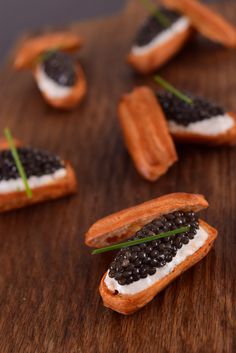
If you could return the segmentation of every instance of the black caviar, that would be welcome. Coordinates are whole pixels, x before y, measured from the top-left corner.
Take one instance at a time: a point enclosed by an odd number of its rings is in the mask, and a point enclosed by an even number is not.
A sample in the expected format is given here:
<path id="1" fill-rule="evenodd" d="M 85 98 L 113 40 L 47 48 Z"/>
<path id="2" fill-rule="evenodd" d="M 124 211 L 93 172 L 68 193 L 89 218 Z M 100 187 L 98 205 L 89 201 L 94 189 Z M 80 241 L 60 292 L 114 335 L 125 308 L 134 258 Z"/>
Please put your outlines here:
<path id="1" fill-rule="evenodd" d="M 190 230 L 187 232 L 160 239 L 130 247 L 121 249 L 110 266 L 109 271 L 109 277 L 116 279 L 120 285 L 126 285 L 156 273 L 156 269 L 162 267 L 167 263 L 172 261 L 173 257 L 177 254 L 178 249 L 179 249 L 190 241 L 196 235 L 199 224 L 196 214 L 192 212 L 177 211 L 153 220 L 152 222 L 146 225 L 137 232 L 135 234 L 130 240 L 143 238 L 179 228 L 185 226 L 190 226 Z"/>
<path id="2" fill-rule="evenodd" d="M 27 179 L 31 176 L 41 176 L 51 174 L 59 169 L 64 168 L 64 164 L 58 156 L 52 155 L 45 152 L 34 149 L 27 147 L 21 147 L 17 149 L 22 164 L 26 173 Z M 15 179 L 19 178 L 19 174 L 14 160 L 12 154 L 10 150 L 4 150 L 0 152 L 0 181 L 4 180 Z"/>
<path id="3" fill-rule="evenodd" d="M 167 119 L 174 121 L 179 124 L 185 126 L 189 125 L 191 123 L 208 119 L 212 117 L 225 114 L 225 110 L 215 104 L 210 102 L 207 100 L 200 97 L 195 97 L 191 94 L 185 93 L 188 97 L 192 99 L 193 103 L 189 104 L 185 102 L 169 92 L 162 92 L 157 94 L 157 97 L 161 105 Z"/>
<path id="4" fill-rule="evenodd" d="M 62 86 L 67 86 L 69 87 L 74 86 L 77 80 L 76 68 L 74 58 L 70 55 L 64 52 L 58 51 L 52 51 L 50 52 L 46 52 L 44 56 L 46 57 L 42 60 L 42 65 L 43 69 L 47 75 L 57 83 Z"/>
<path id="5" fill-rule="evenodd" d="M 149 43 L 155 36 L 168 28 L 163 24 L 153 15 L 150 15 L 141 27 L 138 32 L 135 40 L 135 44 L 138 46 L 143 46 Z M 158 10 L 160 12 L 169 20 L 170 24 L 170 26 L 178 20 L 181 16 L 178 12 L 171 11 L 163 7 L 159 7 Z"/>

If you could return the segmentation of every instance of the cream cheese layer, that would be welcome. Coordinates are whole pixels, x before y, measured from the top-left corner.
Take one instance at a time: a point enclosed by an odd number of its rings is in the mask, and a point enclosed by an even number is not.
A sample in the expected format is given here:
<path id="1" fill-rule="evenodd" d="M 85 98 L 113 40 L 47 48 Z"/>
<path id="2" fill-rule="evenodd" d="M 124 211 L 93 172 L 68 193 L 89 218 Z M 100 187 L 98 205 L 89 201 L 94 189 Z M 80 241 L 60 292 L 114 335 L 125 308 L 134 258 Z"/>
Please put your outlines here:
<path id="1" fill-rule="evenodd" d="M 188 18 L 183 16 L 176 21 L 168 28 L 164 30 L 160 33 L 155 36 L 148 44 L 142 46 L 134 45 L 131 50 L 132 54 L 137 55 L 143 55 L 147 53 L 154 48 L 159 46 L 165 43 L 170 40 L 176 35 L 183 32 L 189 27 L 190 27 L 190 22 Z"/>
<path id="2" fill-rule="evenodd" d="M 202 247 L 208 238 L 208 234 L 201 226 L 197 231 L 197 233 L 194 238 L 195 239 L 190 240 L 188 244 L 183 246 L 182 248 L 178 250 L 176 255 L 171 262 L 160 268 L 156 268 L 156 273 L 153 275 L 149 275 L 145 278 L 140 279 L 136 282 L 132 282 L 131 284 L 125 285 L 121 285 L 113 278 L 109 277 L 108 272 L 105 278 L 105 283 L 108 289 L 113 292 L 117 291 L 121 294 L 125 294 L 130 295 L 138 293 L 146 289 L 169 274 L 180 264 L 184 261 L 190 256 L 192 255 Z"/>
<path id="3" fill-rule="evenodd" d="M 37 71 L 36 74 L 37 84 L 40 91 L 44 93 L 49 97 L 53 99 L 59 99 L 67 97 L 71 92 L 72 88 L 73 87 L 69 87 L 60 85 L 48 76 L 44 71 L 42 66 L 40 66 Z"/>
<path id="4" fill-rule="evenodd" d="M 44 175 L 39 177 L 37 176 L 32 176 L 28 178 L 28 183 L 30 188 L 32 189 L 50 184 L 57 180 L 64 178 L 67 174 L 67 172 L 65 168 L 60 168 L 52 174 Z M 14 192 L 20 191 L 24 191 L 25 187 L 21 178 L 17 178 L 17 179 L 4 180 L 0 181 L 0 194 L 4 194 Z"/>
<path id="5" fill-rule="evenodd" d="M 228 114 L 224 114 L 207 119 L 191 123 L 187 126 L 181 125 L 172 120 L 168 120 L 169 129 L 171 133 L 186 132 L 199 134 L 207 136 L 216 136 L 218 135 L 226 132 L 233 127 L 234 123 L 234 119 L 229 115 Z"/>

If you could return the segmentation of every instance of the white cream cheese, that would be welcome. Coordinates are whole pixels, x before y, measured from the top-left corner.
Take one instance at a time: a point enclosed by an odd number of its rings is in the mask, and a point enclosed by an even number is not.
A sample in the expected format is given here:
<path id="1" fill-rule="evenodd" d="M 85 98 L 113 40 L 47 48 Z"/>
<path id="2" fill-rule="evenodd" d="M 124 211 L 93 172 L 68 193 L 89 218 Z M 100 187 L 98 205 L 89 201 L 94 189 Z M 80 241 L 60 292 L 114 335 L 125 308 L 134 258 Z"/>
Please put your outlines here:
<path id="1" fill-rule="evenodd" d="M 44 93 L 49 97 L 53 99 L 59 99 L 63 98 L 67 96 L 71 93 L 72 87 L 61 86 L 47 75 L 44 70 L 42 66 L 40 66 L 37 71 L 36 73 L 37 83 L 39 90 Z"/>
<path id="2" fill-rule="evenodd" d="M 148 44 L 142 46 L 134 45 L 131 50 L 132 54 L 137 55 L 143 55 L 155 47 L 159 46 L 173 38 L 175 35 L 180 33 L 184 31 L 190 26 L 190 22 L 188 18 L 183 16 L 176 21 L 168 28 L 164 30 L 160 33 L 155 36 Z"/>
<path id="3" fill-rule="evenodd" d="M 200 121 L 195 122 L 188 125 L 187 126 L 181 125 L 172 120 L 168 122 L 170 132 L 172 133 L 185 132 L 194 133 L 203 135 L 208 136 L 215 136 L 219 134 L 225 133 L 227 130 L 231 129 L 234 124 L 234 120 L 233 119 L 230 115 L 226 114 L 225 115 L 221 115 L 213 117 Z"/>
<path id="4" fill-rule="evenodd" d="M 153 285 L 156 282 L 160 280 L 166 276 L 174 270 L 177 265 L 186 260 L 186 258 L 192 255 L 203 246 L 206 241 L 208 237 L 208 233 L 201 227 L 200 227 L 197 232 L 194 238 L 186 245 L 179 249 L 176 255 L 171 262 L 167 264 L 161 268 L 157 268 L 156 273 L 151 276 L 149 275 L 145 278 L 139 280 L 128 285 L 119 285 L 117 281 L 113 278 L 110 278 L 108 273 L 105 278 L 105 283 L 109 290 L 113 291 L 111 292 L 117 291 L 121 294 L 127 294 L 131 295 L 142 291 Z"/>
<path id="5" fill-rule="evenodd" d="M 56 180 L 63 178 L 66 176 L 67 172 L 65 168 L 61 168 L 52 174 L 44 175 L 39 177 L 37 176 L 31 176 L 28 180 L 29 187 L 32 189 L 49 184 L 55 181 Z M 12 192 L 21 191 L 25 190 L 25 187 L 21 178 L 17 178 L 19 179 L 13 179 L 0 181 L 0 194 L 3 194 Z"/>

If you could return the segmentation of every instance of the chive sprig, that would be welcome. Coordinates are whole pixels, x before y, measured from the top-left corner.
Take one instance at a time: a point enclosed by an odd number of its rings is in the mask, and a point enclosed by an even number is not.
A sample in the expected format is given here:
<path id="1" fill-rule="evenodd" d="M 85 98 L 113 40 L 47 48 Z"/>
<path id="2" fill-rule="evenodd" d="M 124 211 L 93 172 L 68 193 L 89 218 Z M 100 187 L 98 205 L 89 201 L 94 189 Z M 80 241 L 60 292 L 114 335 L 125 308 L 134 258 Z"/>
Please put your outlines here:
<path id="1" fill-rule="evenodd" d="M 10 131 L 8 128 L 5 128 L 4 130 L 4 134 L 6 139 L 8 143 L 14 160 L 18 171 L 21 178 L 23 182 L 27 196 L 30 198 L 32 197 L 32 192 L 29 186 L 25 171 L 19 156 L 17 149 L 15 145 L 14 140 Z"/>
<path id="2" fill-rule="evenodd" d="M 176 88 L 167 81 L 160 76 L 159 75 L 155 75 L 154 77 L 154 81 L 163 87 L 163 88 L 171 93 L 181 100 L 190 105 L 194 104 L 193 103 L 193 100 Z"/>
<path id="3" fill-rule="evenodd" d="M 58 49 L 56 48 L 52 48 L 48 50 L 47 50 L 41 54 L 39 56 L 36 60 L 36 64 L 39 63 L 41 63 L 45 61 L 50 58 L 51 55 L 55 53 Z"/>
<path id="4" fill-rule="evenodd" d="M 92 255 L 111 251 L 124 248 L 129 247 L 140 244 L 167 237 L 182 233 L 189 231 L 190 227 L 188 226 L 184 227 L 182 227 L 177 229 L 166 232 L 151 236 L 143 238 L 133 240 L 117 244 L 93 250 L 92 253 Z"/>
<path id="5" fill-rule="evenodd" d="M 153 4 L 148 0 L 139 0 L 139 1 L 148 11 L 149 12 L 157 19 L 160 24 L 167 28 L 171 25 L 171 23 L 169 19 Z"/>

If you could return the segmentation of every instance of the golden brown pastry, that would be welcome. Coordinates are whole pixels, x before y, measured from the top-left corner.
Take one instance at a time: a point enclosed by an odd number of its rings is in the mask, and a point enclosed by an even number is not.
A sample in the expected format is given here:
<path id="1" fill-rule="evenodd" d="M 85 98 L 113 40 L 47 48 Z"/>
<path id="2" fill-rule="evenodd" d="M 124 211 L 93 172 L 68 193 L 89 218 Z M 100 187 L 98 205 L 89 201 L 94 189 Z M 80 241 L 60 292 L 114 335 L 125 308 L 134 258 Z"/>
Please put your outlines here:
<path id="1" fill-rule="evenodd" d="M 128 208 L 105 217 L 94 223 L 89 229 L 85 237 L 85 244 L 91 247 L 99 248 L 123 241 L 127 239 L 136 231 L 155 218 L 157 218 L 164 214 L 170 213 L 180 209 L 186 211 L 191 211 L 198 212 L 203 209 L 208 207 L 208 203 L 202 195 L 183 193 L 173 193 L 167 195 L 161 196 L 157 198 L 143 203 L 133 207 Z"/>
<path id="2" fill-rule="evenodd" d="M 197 0 L 162 0 L 163 4 L 170 9 L 174 10 L 179 11 L 189 18 L 193 26 L 206 37 L 212 40 L 220 43 L 228 47 L 236 47 L 236 29 L 221 16 L 209 8 L 204 4 Z"/>
<path id="3" fill-rule="evenodd" d="M 14 65 L 15 69 L 32 69 L 37 84 L 40 91 L 48 104 L 58 109 L 71 109 L 77 106 L 85 96 L 87 89 L 87 85 L 84 73 L 81 66 L 75 58 L 68 53 L 77 51 L 82 44 L 81 38 L 70 32 L 58 32 L 60 33 L 47 34 L 27 40 L 23 43 L 16 54 Z"/>
<path id="4" fill-rule="evenodd" d="M 140 87 L 134 89 L 131 93 L 123 96 L 118 107 L 118 114 L 121 127 L 123 132 L 126 145 L 129 152 L 139 173 L 146 179 L 150 181 L 156 181 L 161 175 L 165 174 L 172 164 L 178 159 L 172 139 L 168 131 L 168 127 L 162 111 L 151 89 L 147 87 Z"/>
<path id="5" fill-rule="evenodd" d="M 159 20 L 155 15 L 151 15 L 142 26 L 139 30 L 134 44 L 133 45 L 128 56 L 128 63 L 132 65 L 138 72 L 145 74 L 149 73 L 159 68 L 170 60 L 175 55 L 176 55 L 188 40 L 193 32 L 190 22 L 187 17 L 183 16 L 176 12 L 170 11 L 164 8 L 159 8 L 158 11 L 165 16 L 168 21 L 166 25 Z"/>
<path id="6" fill-rule="evenodd" d="M 35 60 L 50 49 L 61 50 L 67 52 L 76 52 L 83 44 L 83 40 L 78 35 L 71 32 L 56 32 L 54 33 L 49 33 L 41 35 L 36 37 L 30 38 L 26 40 L 21 44 L 16 53 L 14 61 L 14 68 L 18 70 L 29 68 L 34 68 L 35 64 Z"/>
<path id="7" fill-rule="evenodd" d="M 5 138 L 1 137 L 0 138 L 0 151 L 2 150 L 9 149 L 9 144 L 7 140 Z M 14 145 L 17 147 L 23 146 L 22 145 L 21 141 L 17 140 L 19 139 L 14 139 Z"/>
<path id="8" fill-rule="evenodd" d="M 59 157 L 51 155 L 45 152 L 27 147 L 23 147 L 20 143 L 15 141 L 15 144 L 18 148 L 18 152 L 26 173 L 29 185 L 32 191 L 32 196 L 30 199 L 27 195 L 21 179 L 15 167 L 14 169 L 15 163 L 12 157 L 11 152 L 7 146 L 8 144 L 6 140 L 2 139 L 0 141 L 0 212 L 3 212 L 20 208 L 44 201 L 59 198 L 76 192 L 77 188 L 77 183 L 74 171 L 69 162 L 62 161 Z"/>
<path id="9" fill-rule="evenodd" d="M 117 254 L 101 281 L 99 289 L 105 306 L 125 315 L 134 313 L 149 302 L 164 288 L 179 275 L 199 261 L 210 251 L 218 232 L 205 222 L 199 219 L 195 212 L 207 207 L 208 203 L 202 195 L 178 193 L 162 196 L 158 198 L 113 214 L 95 223 L 88 231 L 85 238 L 86 244 L 90 246 L 100 247 L 126 239 L 138 239 L 164 232 L 188 225 L 190 227 L 187 232 L 122 249 Z"/>

